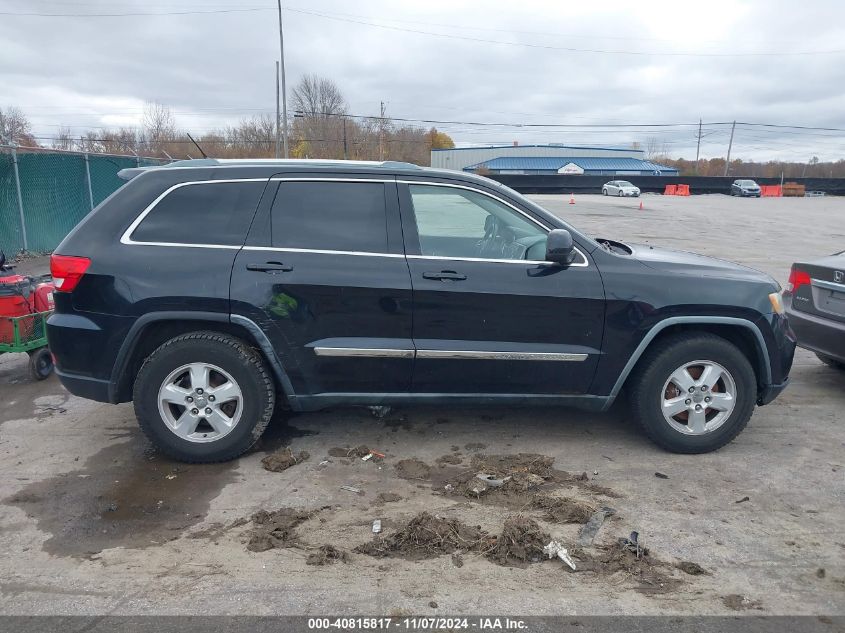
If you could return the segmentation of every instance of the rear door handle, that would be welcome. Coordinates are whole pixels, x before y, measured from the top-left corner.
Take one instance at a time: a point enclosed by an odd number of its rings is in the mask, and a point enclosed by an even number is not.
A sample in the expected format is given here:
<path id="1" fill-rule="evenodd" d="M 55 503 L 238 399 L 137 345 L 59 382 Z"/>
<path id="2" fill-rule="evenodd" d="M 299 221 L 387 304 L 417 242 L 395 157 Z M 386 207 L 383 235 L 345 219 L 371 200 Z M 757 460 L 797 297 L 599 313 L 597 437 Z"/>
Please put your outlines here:
<path id="1" fill-rule="evenodd" d="M 266 272 L 273 274 L 281 272 L 289 272 L 293 270 L 293 266 L 284 264 L 284 263 L 276 261 L 270 261 L 262 263 L 251 263 L 247 264 L 246 269 L 252 271 Z"/>
<path id="2" fill-rule="evenodd" d="M 440 280 L 454 280 L 452 281 L 466 280 L 468 276 L 449 270 L 434 272 L 423 272 L 423 279 Z"/>

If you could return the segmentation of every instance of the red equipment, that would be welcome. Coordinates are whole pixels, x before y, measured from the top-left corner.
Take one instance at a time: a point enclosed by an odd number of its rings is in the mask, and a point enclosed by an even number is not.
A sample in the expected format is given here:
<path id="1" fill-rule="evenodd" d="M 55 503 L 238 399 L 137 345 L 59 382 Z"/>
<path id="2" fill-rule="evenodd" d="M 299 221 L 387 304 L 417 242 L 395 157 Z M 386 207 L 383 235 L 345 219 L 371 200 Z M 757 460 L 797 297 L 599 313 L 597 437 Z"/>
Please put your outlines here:
<path id="1" fill-rule="evenodd" d="M 53 294 L 55 287 L 52 282 L 39 281 L 28 276 L 13 274 L 0 277 L 0 317 L 17 317 L 54 310 Z M 13 326 L 11 321 L 0 319 L 0 343 L 13 343 Z M 21 327 L 31 327 L 34 321 L 29 321 Z M 4 269 L 0 263 L 0 275 L 4 275 Z M 25 337 L 30 333 L 25 331 L 20 334 Z"/>

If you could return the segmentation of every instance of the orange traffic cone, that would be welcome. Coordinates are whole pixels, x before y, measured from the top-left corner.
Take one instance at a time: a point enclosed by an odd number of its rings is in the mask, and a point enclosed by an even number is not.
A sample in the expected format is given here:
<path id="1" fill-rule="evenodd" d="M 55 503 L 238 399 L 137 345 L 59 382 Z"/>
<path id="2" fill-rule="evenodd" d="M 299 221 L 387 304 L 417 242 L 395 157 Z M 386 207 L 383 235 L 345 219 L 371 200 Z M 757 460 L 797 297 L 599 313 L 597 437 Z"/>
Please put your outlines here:
<path id="1" fill-rule="evenodd" d="M 570 199 L 569 203 L 570 205 L 574 205 L 575 204 L 574 193 L 571 193 L 570 195 Z"/>
<path id="2" fill-rule="evenodd" d="M 639 210 L 643 210 L 643 203 L 644 202 L 640 201 L 639 206 Z"/>

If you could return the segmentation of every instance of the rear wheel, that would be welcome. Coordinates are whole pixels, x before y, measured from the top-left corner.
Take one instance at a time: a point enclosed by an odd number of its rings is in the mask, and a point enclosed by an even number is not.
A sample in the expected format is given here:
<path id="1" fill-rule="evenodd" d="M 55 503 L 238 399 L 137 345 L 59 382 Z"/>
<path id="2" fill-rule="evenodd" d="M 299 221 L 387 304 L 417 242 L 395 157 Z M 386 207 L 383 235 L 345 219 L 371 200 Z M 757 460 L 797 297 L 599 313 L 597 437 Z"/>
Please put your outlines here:
<path id="1" fill-rule="evenodd" d="M 196 332 L 176 337 L 166 342 L 146 359 L 135 381 L 133 395 L 136 416 L 143 431 L 162 452 L 180 461 L 193 462 L 217 462 L 233 459 L 249 449 L 260 437 L 270 420 L 275 405 L 275 392 L 272 379 L 262 358 L 241 340 L 224 334 L 212 332 Z"/>
<path id="2" fill-rule="evenodd" d="M 756 376 L 747 358 L 735 345 L 710 333 L 675 335 L 667 338 L 648 350 L 640 362 L 630 384 L 630 398 L 634 416 L 652 440 L 667 450 L 680 453 L 704 453 L 720 448 L 732 440 L 743 430 L 751 416 L 756 402 Z"/>
<path id="3" fill-rule="evenodd" d="M 825 364 L 833 368 L 841 370 L 845 370 L 845 363 L 838 360 L 829 356 L 823 355 L 825 354 L 816 353 L 816 356 Z"/>
<path id="4" fill-rule="evenodd" d="M 623 195 L 623 191 L 620 189 L 617 194 L 618 197 L 622 197 Z"/>

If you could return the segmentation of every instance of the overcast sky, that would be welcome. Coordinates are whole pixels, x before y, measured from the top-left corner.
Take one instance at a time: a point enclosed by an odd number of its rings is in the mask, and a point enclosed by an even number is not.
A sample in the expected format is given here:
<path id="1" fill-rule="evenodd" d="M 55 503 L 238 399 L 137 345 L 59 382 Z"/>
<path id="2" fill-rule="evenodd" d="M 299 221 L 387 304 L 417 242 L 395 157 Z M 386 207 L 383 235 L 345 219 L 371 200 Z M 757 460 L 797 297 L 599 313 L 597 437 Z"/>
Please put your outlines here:
<path id="1" fill-rule="evenodd" d="M 307 72 L 334 79 L 344 92 L 352 115 L 377 115 L 382 100 L 390 117 L 461 122 L 437 125 L 460 145 L 512 142 L 623 146 L 652 137 L 664 139 L 671 156 L 695 157 L 695 127 L 633 128 L 633 124 L 705 123 L 702 156 L 725 156 L 730 128 L 706 123 L 736 121 L 845 129 L 845 1 L 735 1 L 504 1 L 288 0 L 283 2 L 288 88 Z M 18 106 L 28 114 L 38 136 L 53 136 L 61 125 L 75 130 L 139 124 L 145 100 L 170 105 L 181 127 L 200 133 L 253 114 L 275 112 L 274 63 L 279 54 L 275 3 L 265 0 L 0 0 L 0 107 Z M 804 160 L 815 154 L 823 160 L 845 158 L 845 132 L 737 126 L 733 155 L 740 158 Z M 118 17 L 26 16 L 13 13 L 70 14 L 156 13 Z M 517 124 L 595 124 L 604 128 L 525 128 Z M 501 126 L 475 126 L 469 122 L 506 124 Z"/>

